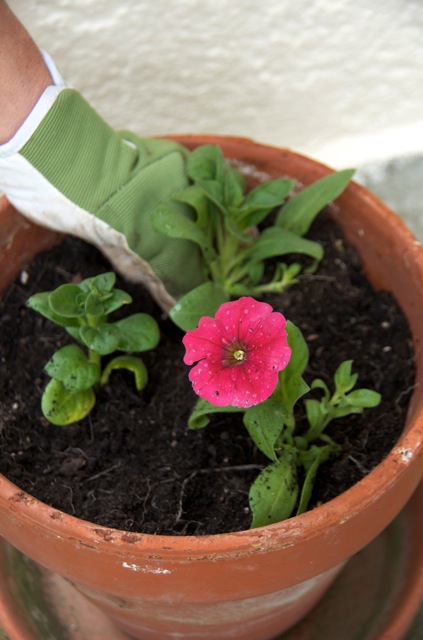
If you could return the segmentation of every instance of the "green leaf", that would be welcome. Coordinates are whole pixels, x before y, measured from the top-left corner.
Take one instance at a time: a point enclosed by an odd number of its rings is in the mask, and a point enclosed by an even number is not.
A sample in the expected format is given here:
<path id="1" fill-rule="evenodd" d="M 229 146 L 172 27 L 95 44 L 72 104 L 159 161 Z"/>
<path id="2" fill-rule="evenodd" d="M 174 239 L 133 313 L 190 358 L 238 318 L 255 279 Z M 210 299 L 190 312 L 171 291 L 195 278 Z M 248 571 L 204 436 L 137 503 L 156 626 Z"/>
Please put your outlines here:
<path id="1" fill-rule="evenodd" d="M 351 390 L 355 385 L 357 381 L 358 375 L 356 374 L 352 374 L 351 371 L 353 360 L 348 360 L 341 363 L 341 364 L 337 369 L 334 375 L 334 381 L 336 390 L 340 396 L 341 395 Z"/>
<path id="2" fill-rule="evenodd" d="M 185 331 L 195 329 L 199 321 L 202 316 L 208 316 L 213 317 L 220 305 L 228 300 L 227 296 L 223 290 L 218 286 L 211 282 L 206 282 L 191 291 L 179 299 L 177 303 L 170 310 L 169 314 L 171 319 L 177 326 Z"/>
<path id="3" fill-rule="evenodd" d="M 48 384 L 42 397 L 41 407 L 44 415 L 51 423 L 59 426 L 74 423 L 86 417 L 95 404 L 95 395 L 92 388 L 75 393 L 69 393 L 59 380 L 52 379 Z"/>
<path id="4" fill-rule="evenodd" d="M 303 513 L 307 510 L 311 497 L 317 472 L 321 464 L 330 458 L 333 452 L 333 447 L 327 445 L 323 447 L 312 446 L 306 454 L 308 458 L 305 465 L 306 473 L 301 492 L 298 509 L 297 510 L 297 516 Z"/>
<path id="5" fill-rule="evenodd" d="M 326 413 L 322 404 L 318 400 L 314 399 L 307 399 L 303 402 L 305 403 L 307 419 L 309 423 L 311 429 L 315 430 L 319 428 Z"/>
<path id="6" fill-rule="evenodd" d="M 253 285 L 260 283 L 263 278 L 265 270 L 265 266 L 263 262 L 256 262 L 258 263 L 253 263 L 249 265 L 248 276 L 250 280 Z"/>
<path id="7" fill-rule="evenodd" d="M 214 145 L 201 145 L 191 152 L 187 161 L 187 169 L 188 175 L 194 182 L 201 181 L 215 180 L 216 178 L 220 179 L 223 177 L 224 169 L 223 164 L 224 160 L 220 148 Z"/>
<path id="8" fill-rule="evenodd" d="M 92 277 L 87 278 L 81 281 L 78 285 L 83 292 L 87 293 L 91 292 L 95 292 L 98 294 L 106 294 L 112 292 L 114 286 L 116 281 L 116 274 L 113 272 L 106 272 Z"/>
<path id="9" fill-rule="evenodd" d="M 208 228 L 209 219 L 208 210 L 209 210 L 207 198 L 204 190 L 197 185 L 192 185 L 178 192 L 172 196 L 172 199 L 189 205 L 194 209 L 197 215 L 196 225 L 204 231 Z"/>
<path id="10" fill-rule="evenodd" d="M 85 314 L 98 318 L 102 318 L 105 314 L 105 308 L 99 298 L 91 293 L 86 296 L 85 303 Z"/>
<path id="11" fill-rule="evenodd" d="M 113 324 L 110 326 L 118 328 L 120 337 L 119 339 L 118 350 L 127 351 L 141 352 L 154 349 L 160 341 L 160 331 L 157 323 L 154 318 L 147 314 L 143 313 L 136 313 Z"/>
<path id="12" fill-rule="evenodd" d="M 270 396 L 269 399 L 246 410 L 243 420 L 250 436 L 261 452 L 273 461 L 277 461 L 277 455 L 275 449 L 275 445 L 284 426 L 286 417 L 286 413 L 282 404 Z"/>
<path id="13" fill-rule="evenodd" d="M 267 466 L 256 479 L 251 487 L 249 497 L 250 507 L 253 514 L 253 518 L 251 528 L 264 526 L 282 521 L 290 517 L 295 509 L 299 491 L 297 480 L 297 474 L 295 462 L 290 455 L 287 455 L 279 461 Z"/>
<path id="14" fill-rule="evenodd" d="M 241 173 L 231 166 L 224 157 L 220 147 L 213 145 L 203 145 L 192 151 L 189 156 L 187 164 L 187 169 L 188 175 L 196 185 L 202 188 L 207 196 L 223 213 L 227 213 L 229 205 L 233 205 L 237 206 L 241 204 L 245 187 L 245 180 Z"/>
<path id="15" fill-rule="evenodd" d="M 333 173 L 317 181 L 305 188 L 284 205 L 277 216 L 275 224 L 296 234 L 303 236 L 309 229 L 316 215 L 327 205 L 338 197 L 344 190 L 350 181 L 355 171 L 354 169 L 348 169 L 339 172 Z"/>
<path id="16" fill-rule="evenodd" d="M 298 400 L 311 390 L 300 373 L 294 373 L 289 376 L 283 370 L 280 375 L 280 382 L 279 384 L 282 391 L 285 410 L 288 413 L 292 412 Z"/>
<path id="17" fill-rule="evenodd" d="M 269 214 L 273 211 L 273 207 L 271 208 L 266 206 L 254 205 L 242 205 L 237 211 L 237 217 L 239 220 L 239 226 L 243 229 L 254 227 L 258 225 L 266 219 Z"/>
<path id="18" fill-rule="evenodd" d="M 197 400 L 197 401 L 188 421 L 188 425 L 190 429 L 201 429 L 205 427 L 209 424 L 210 420 L 208 416 L 211 414 L 220 413 L 234 413 L 243 411 L 243 409 L 231 406 L 218 407 L 201 398 Z"/>
<path id="19" fill-rule="evenodd" d="M 328 387 L 325 382 L 321 379 L 317 378 L 318 379 L 313 380 L 311 384 L 311 390 L 318 389 L 322 390 L 324 395 L 325 399 L 329 402 L 331 396 L 330 391 Z"/>
<path id="20" fill-rule="evenodd" d="M 354 414 L 359 414 L 363 413 L 364 409 L 363 407 L 351 405 L 343 405 L 345 404 L 334 407 L 332 407 L 329 413 L 330 421 L 332 421 L 338 418 L 345 417 Z M 318 438 L 313 438 L 316 439 Z"/>
<path id="21" fill-rule="evenodd" d="M 226 214 L 226 209 L 224 199 L 223 186 L 219 181 L 215 180 L 211 180 L 207 181 L 199 181 L 195 184 L 203 191 L 204 195 L 222 214 Z"/>
<path id="22" fill-rule="evenodd" d="M 110 375 L 113 370 L 125 369 L 130 371 L 134 374 L 135 380 L 135 385 L 137 390 L 140 391 L 145 387 L 148 381 L 148 373 L 143 361 L 139 358 L 124 355 L 116 357 L 109 362 L 105 368 L 102 375 L 101 380 L 102 385 L 106 384 L 109 380 Z"/>
<path id="23" fill-rule="evenodd" d="M 72 394 L 79 391 L 83 391 L 92 387 L 100 380 L 100 368 L 96 363 L 89 361 L 81 349 L 75 345 L 69 345 L 60 349 L 56 352 L 45 366 L 45 370 L 50 377 L 60 381 L 68 392 Z"/>
<path id="24" fill-rule="evenodd" d="M 287 378 L 288 377 L 295 373 L 302 374 L 305 370 L 307 366 L 309 358 L 309 349 L 301 331 L 293 322 L 288 320 L 286 326 L 288 342 L 292 352 L 290 360 L 284 371 Z"/>
<path id="25" fill-rule="evenodd" d="M 96 328 L 85 326 L 81 327 L 80 331 L 80 335 L 83 342 L 89 349 L 101 355 L 108 355 L 117 349 L 120 341 L 120 332 L 118 328 L 113 325 L 106 324 L 102 324 Z"/>
<path id="26" fill-rule="evenodd" d="M 288 337 L 288 343 L 291 349 L 291 358 L 286 368 L 279 373 L 279 377 L 278 384 L 274 393 L 273 397 L 277 398 L 283 405 L 287 414 L 291 413 L 297 401 L 309 391 L 309 387 L 303 378 L 302 375 L 307 365 L 309 357 L 309 350 L 300 330 L 289 320 L 286 326 Z"/>
<path id="27" fill-rule="evenodd" d="M 362 388 L 363 389 L 358 389 L 345 396 L 345 400 L 349 403 L 348 404 L 358 408 L 372 408 L 378 406 L 381 400 L 381 395 L 373 390 Z"/>
<path id="28" fill-rule="evenodd" d="M 58 314 L 66 318 L 75 318 L 84 315 L 85 311 L 78 301 L 81 291 L 77 285 L 69 284 L 65 284 L 58 287 L 57 289 L 50 293 L 49 300 L 50 306 L 54 313 Z"/>
<path id="29" fill-rule="evenodd" d="M 93 287 L 101 294 L 109 293 L 112 291 L 116 281 L 116 274 L 113 272 L 105 272 L 94 277 L 91 284 L 91 290 Z"/>
<path id="30" fill-rule="evenodd" d="M 207 262 L 215 258 L 215 251 L 206 234 L 196 223 L 188 218 L 179 210 L 174 206 L 169 203 L 162 203 L 155 208 L 151 215 L 152 225 L 156 231 L 168 237 L 190 240 L 199 245 Z"/>
<path id="31" fill-rule="evenodd" d="M 120 308 L 124 305 L 132 303 L 132 298 L 127 292 L 117 289 L 112 292 L 110 297 L 106 300 L 102 301 L 104 307 L 104 311 L 105 315 L 108 315 L 116 310 Z"/>
<path id="32" fill-rule="evenodd" d="M 75 326 L 75 327 L 79 326 L 79 321 L 75 318 L 64 317 L 54 312 L 49 304 L 50 292 L 41 292 L 30 297 L 27 301 L 27 306 L 36 311 L 49 320 L 60 326 L 64 327 Z"/>
<path id="33" fill-rule="evenodd" d="M 245 198 L 244 204 L 263 206 L 273 208 L 279 205 L 283 202 L 295 185 L 295 181 L 288 179 L 275 179 L 261 184 L 249 192 Z"/>
<path id="34" fill-rule="evenodd" d="M 256 225 L 263 221 L 274 208 L 281 205 L 295 185 L 294 180 L 282 179 L 277 179 L 261 184 L 247 194 L 240 210 L 240 214 L 244 222 L 244 227 Z"/>
<path id="35" fill-rule="evenodd" d="M 319 243 L 302 238 L 290 231 L 277 227 L 272 227 L 264 230 L 253 245 L 253 246 L 245 250 L 244 254 L 247 260 L 259 261 L 288 254 L 298 253 L 306 255 L 319 261 L 323 256 L 323 248 Z"/>
<path id="36" fill-rule="evenodd" d="M 246 233 L 239 229 L 236 223 L 236 214 L 239 210 L 230 206 L 228 208 L 228 215 L 225 221 L 226 230 L 234 237 L 238 239 L 241 244 L 248 246 L 253 244 L 254 238 L 252 234 Z M 245 228 L 245 224 L 243 228 Z"/>
<path id="37" fill-rule="evenodd" d="M 278 263 L 277 268 L 275 272 L 275 278 L 277 277 L 284 282 L 286 287 L 299 282 L 299 280 L 297 277 L 301 271 L 301 265 L 298 263 L 293 263 L 289 264 L 283 263 Z"/>
<path id="38" fill-rule="evenodd" d="M 243 184 L 239 181 L 238 177 L 234 171 L 230 170 L 227 165 L 227 170 L 224 177 L 223 182 L 223 200 L 224 204 L 228 207 L 232 206 L 235 207 L 239 207 L 243 200 Z"/>

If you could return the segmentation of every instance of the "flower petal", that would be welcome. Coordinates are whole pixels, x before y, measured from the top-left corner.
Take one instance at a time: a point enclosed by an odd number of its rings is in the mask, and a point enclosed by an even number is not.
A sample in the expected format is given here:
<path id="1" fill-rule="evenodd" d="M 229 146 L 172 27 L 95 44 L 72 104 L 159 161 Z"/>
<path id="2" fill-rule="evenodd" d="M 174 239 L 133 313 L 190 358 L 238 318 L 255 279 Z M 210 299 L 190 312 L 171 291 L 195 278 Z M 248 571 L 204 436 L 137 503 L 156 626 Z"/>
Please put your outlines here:
<path id="1" fill-rule="evenodd" d="M 274 312 L 251 333 L 251 338 L 248 347 L 248 360 L 253 362 L 262 369 L 270 369 L 279 371 L 286 367 L 289 361 L 291 354 L 291 350 L 288 345 L 285 327 L 287 322 L 281 313 Z"/>
<path id="2" fill-rule="evenodd" d="M 195 393 L 215 406 L 232 406 L 247 408 L 264 401 L 273 393 L 278 381 L 278 372 L 273 370 L 259 370 L 253 366 L 241 365 L 234 367 L 222 367 L 210 365 L 209 361 L 202 361 L 192 368 L 189 375 Z"/>
<path id="3" fill-rule="evenodd" d="M 234 368 L 230 367 L 209 366 L 208 362 L 202 361 L 192 368 L 189 374 L 189 378 L 192 383 L 193 389 L 195 393 L 215 406 L 228 406 L 232 404 L 237 376 L 234 373 Z"/>
<path id="4" fill-rule="evenodd" d="M 190 365 L 199 360 L 210 357 L 212 355 L 221 356 L 222 349 L 221 328 L 214 318 L 207 317 L 200 318 L 199 326 L 194 330 L 189 330 L 184 337 L 183 341 L 186 351 L 184 358 L 184 363 Z"/>
<path id="5" fill-rule="evenodd" d="M 278 370 L 263 370 L 251 365 L 250 366 L 246 363 L 243 367 L 238 378 L 236 388 L 236 392 L 233 399 L 233 405 L 241 407 L 249 407 L 260 403 L 269 398 L 275 389 L 278 381 Z"/>
<path id="6" fill-rule="evenodd" d="M 251 338 L 251 332 L 268 316 L 274 311 L 269 304 L 257 301 L 250 297 L 242 297 L 235 301 L 222 304 L 216 313 L 216 319 L 221 325 L 224 336 L 230 341 L 235 337 L 243 342 L 247 345 Z"/>

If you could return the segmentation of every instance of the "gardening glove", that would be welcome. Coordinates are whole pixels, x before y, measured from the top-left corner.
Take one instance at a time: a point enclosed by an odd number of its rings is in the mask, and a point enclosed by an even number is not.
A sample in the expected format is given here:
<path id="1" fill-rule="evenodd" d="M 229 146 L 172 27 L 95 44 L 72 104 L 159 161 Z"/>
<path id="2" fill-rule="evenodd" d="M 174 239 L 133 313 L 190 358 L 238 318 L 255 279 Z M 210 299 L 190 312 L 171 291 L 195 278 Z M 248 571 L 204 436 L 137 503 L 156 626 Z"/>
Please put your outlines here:
<path id="1" fill-rule="evenodd" d="M 157 205 L 171 198 L 173 194 L 187 186 L 186 163 L 188 151 L 173 141 L 140 138 L 130 132 L 116 132 L 102 120 L 79 93 L 66 85 L 49 57 L 43 53 L 54 83 L 46 89 L 25 122 L 11 140 L 0 147 L 0 189 L 20 212 L 38 224 L 79 237 L 97 246 L 110 260 L 116 269 L 128 279 L 145 284 L 163 309 L 168 310 L 179 297 L 203 281 L 204 269 L 197 246 L 191 241 L 168 238 L 154 231 L 150 222 L 150 214 Z M 190 216 L 188 208 L 178 203 L 185 215 Z"/>

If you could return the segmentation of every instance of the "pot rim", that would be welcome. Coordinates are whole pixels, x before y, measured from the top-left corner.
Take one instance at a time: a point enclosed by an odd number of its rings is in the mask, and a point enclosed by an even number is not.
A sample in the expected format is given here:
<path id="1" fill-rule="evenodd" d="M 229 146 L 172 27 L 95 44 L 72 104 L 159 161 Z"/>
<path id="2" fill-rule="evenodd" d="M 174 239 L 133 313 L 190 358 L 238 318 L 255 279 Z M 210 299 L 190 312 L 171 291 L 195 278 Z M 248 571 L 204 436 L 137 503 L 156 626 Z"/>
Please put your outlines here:
<path id="1" fill-rule="evenodd" d="M 323 530 L 329 535 L 340 524 L 355 518 L 363 511 L 367 512 L 380 497 L 374 490 L 375 485 L 387 496 L 403 474 L 411 474 L 410 486 L 417 487 L 422 474 L 423 448 L 423 429 L 413 408 L 416 392 L 413 392 L 409 413 L 404 431 L 387 457 L 365 477 L 349 489 L 328 502 L 312 510 L 284 521 L 256 529 L 203 536 L 180 536 L 134 533 L 94 524 L 50 507 L 19 488 L 6 478 L 0 475 L 0 496 L 10 504 L 17 503 L 23 507 L 23 518 L 40 526 L 40 514 L 42 525 L 61 538 L 73 529 L 75 537 L 83 544 L 90 546 L 99 542 L 111 540 L 114 547 L 130 543 L 132 552 L 148 549 L 149 553 L 168 551 L 177 556 L 181 555 L 201 558 L 206 552 L 241 555 L 251 553 L 252 549 L 268 547 L 270 539 L 273 548 L 289 547 L 305 538 L 309 540 L 320 535 Z M 192 144 L 216 144 L 220 139 L 223 143 L 249 145 L 252 158 L 256 149 L 267 149 L 279 154 L 290 154 L 306 162 L 323 175 L 334 170 L 318 162 L 291 150 L 273 147 L 255 142 L 247 138 L 228 136 L 216 136 L 210 133 L 166 136 L 188 146 Z M 386 218 L 395 219 L 398 231 L 412 246 L 418 263 L 418 276 L 423 284 L 423 250 L 409 229 L 385 204 L 359 184 L 352 182 L 345 191 L 353 197 L 360 198 L 370 206 L 382 208 Z M 9 205 L 3 196 L 0 200 L 0 213 Z"/>

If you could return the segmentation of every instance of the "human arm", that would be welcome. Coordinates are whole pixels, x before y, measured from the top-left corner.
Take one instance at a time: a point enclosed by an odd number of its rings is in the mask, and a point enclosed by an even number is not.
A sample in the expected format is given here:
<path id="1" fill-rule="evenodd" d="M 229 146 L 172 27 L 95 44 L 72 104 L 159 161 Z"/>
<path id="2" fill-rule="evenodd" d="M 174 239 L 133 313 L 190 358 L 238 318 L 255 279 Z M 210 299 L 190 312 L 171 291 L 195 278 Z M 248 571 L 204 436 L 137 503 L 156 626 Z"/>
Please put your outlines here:
<path id="1" fill-rule="evenodd" d="M 38 48 L 27 31 L 6 4 L 4 0 L 0 0 L 0 114 L 0 144 L 3 144 L 12 138 L 29 114 L 45 89 L 52 81 L 49 71 Z"/>

